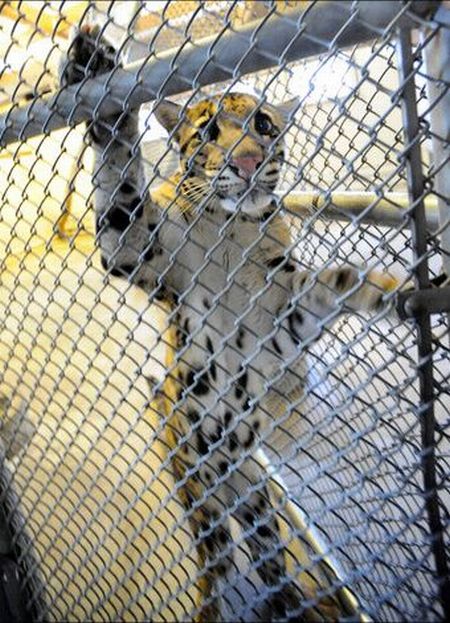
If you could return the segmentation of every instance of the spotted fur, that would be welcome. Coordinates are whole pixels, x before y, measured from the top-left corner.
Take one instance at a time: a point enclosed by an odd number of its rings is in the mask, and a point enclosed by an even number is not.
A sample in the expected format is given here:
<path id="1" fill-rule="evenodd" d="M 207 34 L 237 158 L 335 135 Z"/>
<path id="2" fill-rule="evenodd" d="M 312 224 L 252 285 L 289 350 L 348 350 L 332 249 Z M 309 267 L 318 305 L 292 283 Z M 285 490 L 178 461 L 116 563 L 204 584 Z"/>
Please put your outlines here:
<path id="1" fill-rule="evenodd" d="M 373 272 L 364 281 L 357 269 L 348 265 L 316 272 L 302 270 L 289 251 L 290 237 L 273 196 L 284 155 L 282 137 L 293 103 L 276 108 L 249 95 L 231 93 L 206 99 L 183 109 L 171 102 L 160 102 L 155 114 L 180 147 L 181 169 L 159 188 L 149 193 L 139 143 L 136 111 L 124 111 L 120 117 L 92 121 L 87 130 L 97 158 L 94 174 L 97 232 L 105 271 L 139 285 L 151 296 L 171 299 L 177 338 L 176 370 L 168 429 L 179 447 L 173 461 L 176 475 L 184 484 L 180 492 L 196 538 L 210 598 L 203 613 L 204 618 L 219 619 L 222 581 L 234 578 L 235 570 L 229 525 L 230 514 L 238 520 L 259 574 L 272 596 L 273 615 L 300 621 L 305 614 L 301 589 L 293 582 L 287 582 L 285 559 L 278 523 L 264 479 L 265 473 L 255 458 L 255 450 L 274 424 L 274 416 L 289 408 L 289 397 L 301 391 L 305 382 L 304 349 L 345 311 L 379 309 L 385 292 L 396 285 L 389 276 Z M 98 36 L 98 32 L 85 30 L 74 37 L 63 79 L 65 85 L 80 79 L 87 49 Z M 112 51 L 96 39 L 95 66 L 105 71 L 114 68 Z M 345 614 L 342 604 L 335 602 L 334 618 Z M 90 63 L 86 77 L 96 69 Z"/>

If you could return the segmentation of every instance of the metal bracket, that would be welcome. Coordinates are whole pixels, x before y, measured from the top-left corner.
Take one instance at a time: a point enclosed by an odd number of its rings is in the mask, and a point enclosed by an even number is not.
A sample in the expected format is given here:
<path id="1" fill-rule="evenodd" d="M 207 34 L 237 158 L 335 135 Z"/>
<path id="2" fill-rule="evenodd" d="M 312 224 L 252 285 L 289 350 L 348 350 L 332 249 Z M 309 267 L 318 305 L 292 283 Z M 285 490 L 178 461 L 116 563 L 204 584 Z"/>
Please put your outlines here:
<path id="1" fill-rule="evenodd" d="M 433 314 L 438 313 L 450 312 L 450 286 L 438 288 L 429 288 L 422 290 L 411 290 L 399 293 L 397 298 L 396 307 L 399 317 L 403 320 L 416 317 L 423 313 Z"/>

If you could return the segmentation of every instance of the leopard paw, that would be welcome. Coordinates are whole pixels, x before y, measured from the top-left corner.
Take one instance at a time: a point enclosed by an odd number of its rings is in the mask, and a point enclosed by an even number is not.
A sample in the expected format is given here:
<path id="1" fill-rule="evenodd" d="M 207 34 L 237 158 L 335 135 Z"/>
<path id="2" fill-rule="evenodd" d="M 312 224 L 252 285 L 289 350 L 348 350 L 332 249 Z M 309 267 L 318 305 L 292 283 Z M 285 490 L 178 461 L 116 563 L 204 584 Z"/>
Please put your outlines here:
<path id="1" fill-rule="evenodd" d="M 116 60 L 116 49 L 103 38 L 100 34 L 100 28 L 96 26 L 85 25 L 80 29 L 75 32 L 67 52 L 67 55 L 60 68 L 60 82 L 61 86 L 67 86 L 80 82 L 84 79 L 94 77 L 110 71 L 119 64 Z"/>

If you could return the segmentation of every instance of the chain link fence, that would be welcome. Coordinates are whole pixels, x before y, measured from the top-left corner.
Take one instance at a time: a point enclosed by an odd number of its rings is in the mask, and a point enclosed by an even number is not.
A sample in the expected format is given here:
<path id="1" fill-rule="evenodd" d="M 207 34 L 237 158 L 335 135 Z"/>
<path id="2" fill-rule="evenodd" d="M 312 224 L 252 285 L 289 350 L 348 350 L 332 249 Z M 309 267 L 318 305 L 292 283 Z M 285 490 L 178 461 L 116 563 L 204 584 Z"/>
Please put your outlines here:
<path id="1" fill-rule="evenodd" d="M 449 537 L 449 400 L 450 225 L 448 160 L 450 107 L 449 8 L 446 2 L 237 2 L 1 2 L 0 43 L 2 47 L 0 187 L 0 444 L 1 454 L 0 559 L 2 574 L 0 601 L 8 620 L 206 620 L 209 607 L 221 596 L 215 617 L 227 620 L 440 620 L 450 616 L 447 549 Z M 251 258 L 252 244 L 233 243 L 228 220 L 245 231 L 244 197 L 224 224 L 207 210 L 211 196 L 195 195 L 196 211 L 173 245 L 160 251 L 164 260 L 153 288 L 137 286 L 133 275 L 121 275 L 100 256 L 101 225 L 95 223 L 95 188 L 92 121 L 105 120 L 110 137 L 124 147 L 117 115 L 138 111 L 139 131 L 127 163 L 117 164 L 117 185 L 123 183 L 138 152 L 142 154 L 141 196 L 170 184 L 174 195 L 161 213 L 161 222 L 171 223 L 170 205 L 185 198 L 176 172 L 183 157 L 174 131 L 168 133 L 157 121 L 158 109 L 167 98 L 181 106 L 180 121 L 195 104 L 220 92 L 218 114 L 228 93 L 250 93 L 260 104 L 276 106 L 297 97 L 284 131 L 284 159 L 269 221 L 283 219 L 289 240 L 282 251 L 298 272 L 308 270 L 319 283 L 329 267 L 345 264 L 360 268 L 361 288 L 373 269 L 396 276 L 396 286 L 376 312 L 344 313 L 342 297 L 333 312 L 335 323 L 319 322 L 320 337 L 297 344 L 304 390 L 284 395 L 269 412 L 265 430 L 252 430 L 251 460 L 260 479 L 232 492 L 211 525 L 196 531 L 192 520 L 199 502 L 188 501 L 191 482 L 218 452 L 228 459 L 234 428 L 206 438 L 200 462 L 181 473 L 177 463 L 184 447 L 198 438 L 198 424 L 180 432 L 173 416 L 196 394 L 203 425 L 220 409 L 228 388 L 251 369 L 264 345 L 257 332 L 253 350 L 241 355 L 240 372 L 222 365 L 221 352 L 238 339 L 245 316 L 280 272 L 269 270 L 257 294 L 252 283 L 243 294 L 244 306 L 232 308 L 228 294 Z M 191 346 L 197 338 L 193 327 L 215 326 L 218 340 L 208 357 L 225 379 L 212 408 L 187 379 L 182 390 L 180 333 Z M 117 49 L 112 69 L 94 72 L 95 49 L 84 62 L 78 81 L 60 84 L 60 72 L 74 48 L 73 31 L 99 26 L 95 46 L 106 40 Z M 168 270 L 183 271 L 186 245 L 194 239 L 197 225 L 216 232 L 211 244 L 200 245 L 202 258 L 184 291 L 161 291 Z M 234 571 L 216 584 L 207 584 L 214 561 L 203 556 L 202 546 L 223 537 L 218 564 L 233 557 Z M 263 491 L 269 511 L 253 526 L 235 520 L 253 492 Z M 212 277 L 209 306 L 195 307 L 188 295 L 212 269 L 226 277 Z M 252 530 L 260 533 L 275 516 L 278 533 L 274 548 L 253 552 Z M 268 370 L 263 386 L 269 395 L 279 374 L 289 373 L 299 362 L 290 357 Z M 281 555 L 286 569 L 275 582 L 263 582 L 261 566 Z M 293 582 L 301 602 L 291 614 L 276 603 Z M 223 244 L 235 246 L 237 261 L 220 266 L 214 253 Z M 245 446 L 235 462 L 226 462 L 226 478 L 241 474 L 247 464 Z M 224 472 L 203 490 L 207 500 L 216 499 L 224 485 Z M 252 112 L 241 124 L 238 145 L 251 135 Z M 261 218 L 255 245 L 265 245 L 269 225 Z M 250 419 L 253 406 L 233 418 Z M 190 157 L 185 175 L 195 170 L 195 157 Z M 233 321 L 220 325 L 215 310 Z M 264 395 L 254 393 L 253 404 L 264 404 Z M 219 531 L 230 522 L 231 539 Z M 260 184 L 255 173 L 249 192 Z M 229 149 L 223 167 L 233 160 Z"/>

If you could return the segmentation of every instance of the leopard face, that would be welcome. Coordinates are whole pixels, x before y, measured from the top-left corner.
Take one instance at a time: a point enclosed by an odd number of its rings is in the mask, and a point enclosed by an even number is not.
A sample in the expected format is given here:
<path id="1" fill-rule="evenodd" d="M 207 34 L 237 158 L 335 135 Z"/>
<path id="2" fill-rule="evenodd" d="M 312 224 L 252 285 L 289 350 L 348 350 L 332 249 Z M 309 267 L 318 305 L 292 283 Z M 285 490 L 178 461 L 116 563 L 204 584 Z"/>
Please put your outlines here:
<path id="1" fill-rule="evenodd" d="M 290 113 L 297 101 L 278 107 L 261 103 L 255 96 L 239 93 L 230 93 L 205 99 L 189 107 L 183 108 L 171 102 L 161 102 L 155 112 L 158 119 L 172 135 L 179 145 L 182 169 L 190 175 L 200 179 L 218 198 L 222 207 L 231 212 L 240 209 L 244 212 L 255 214 L 264 209 L 270 202 L 279 179 L 280 171 L 284 159 L 283 134 Z"/>

